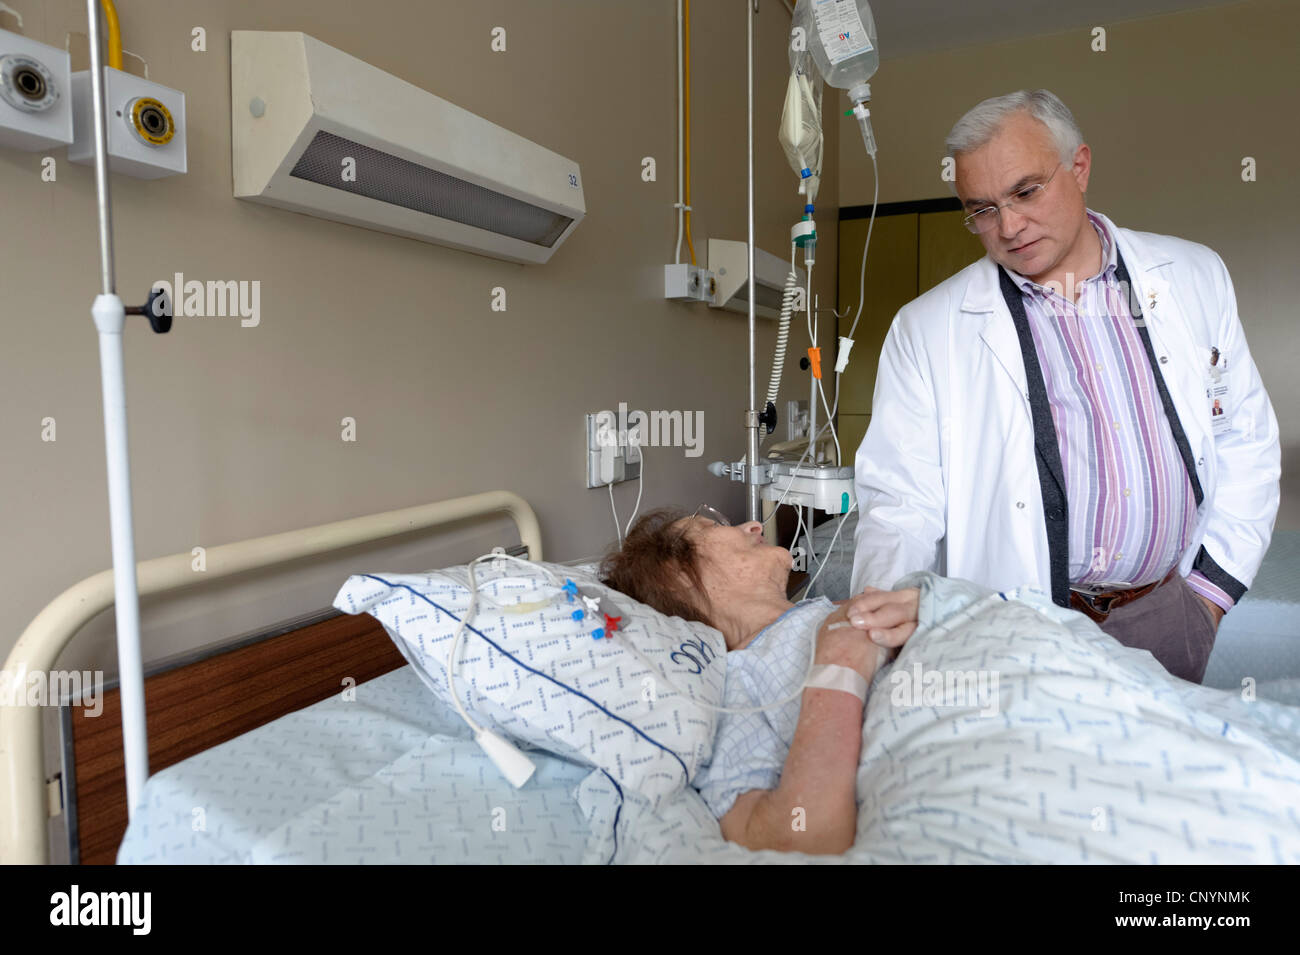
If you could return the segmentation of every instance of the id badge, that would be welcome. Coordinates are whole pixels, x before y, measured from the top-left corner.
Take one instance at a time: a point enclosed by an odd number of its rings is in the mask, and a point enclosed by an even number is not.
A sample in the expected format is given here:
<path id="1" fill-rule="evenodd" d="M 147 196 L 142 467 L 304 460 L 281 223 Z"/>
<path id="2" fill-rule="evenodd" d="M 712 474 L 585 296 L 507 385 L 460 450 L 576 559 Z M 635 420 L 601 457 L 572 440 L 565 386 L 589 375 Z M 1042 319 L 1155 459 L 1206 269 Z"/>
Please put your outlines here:
<path id="1" fill-rule="evenodd" d="M 1206 378 L 1206 396 L 1213 433 L 1216 437 L 1231 430 L 1231 419 L 1232 409 L 1226 373 L 1227 359 L 1216 346 L 1210 350 L 1209 363 Z"/>

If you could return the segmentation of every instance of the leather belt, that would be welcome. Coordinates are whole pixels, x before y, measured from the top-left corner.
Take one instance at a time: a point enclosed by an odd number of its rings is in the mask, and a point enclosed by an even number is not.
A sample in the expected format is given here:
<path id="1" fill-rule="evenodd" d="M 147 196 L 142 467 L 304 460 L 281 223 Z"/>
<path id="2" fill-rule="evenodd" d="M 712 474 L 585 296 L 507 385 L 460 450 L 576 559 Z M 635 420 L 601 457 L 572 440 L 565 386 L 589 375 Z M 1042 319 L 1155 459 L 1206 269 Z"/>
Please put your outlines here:
<path id="1" fill-rule="evenodd" d="M 1178 572 L 1177 563 L 1161 581 L 1137 588 L 1093 594 L 1071 589 L 1070 594 L 1071 607 L 1084 613 L 1096 622 L 1104 623 L 1109 613 L 1117 608 L 1140 598 L 1173 579 Z"/>

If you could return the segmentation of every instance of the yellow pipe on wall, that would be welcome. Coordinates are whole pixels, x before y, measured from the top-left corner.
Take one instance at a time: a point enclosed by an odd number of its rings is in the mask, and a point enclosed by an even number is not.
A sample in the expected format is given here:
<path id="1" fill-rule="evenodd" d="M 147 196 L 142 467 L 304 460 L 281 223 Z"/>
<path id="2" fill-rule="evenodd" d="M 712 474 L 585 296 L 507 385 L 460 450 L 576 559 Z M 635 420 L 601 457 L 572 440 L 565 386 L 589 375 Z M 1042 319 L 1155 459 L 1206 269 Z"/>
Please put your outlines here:
<path id="1" fill-rule="evenodd" d="M 108 34 L 108 66 L 120 71 L 123 67 L 123 57 L 120 24 L 117 12 L 113 0 L 101 0 L 101 5 L 104 11 Z"/>

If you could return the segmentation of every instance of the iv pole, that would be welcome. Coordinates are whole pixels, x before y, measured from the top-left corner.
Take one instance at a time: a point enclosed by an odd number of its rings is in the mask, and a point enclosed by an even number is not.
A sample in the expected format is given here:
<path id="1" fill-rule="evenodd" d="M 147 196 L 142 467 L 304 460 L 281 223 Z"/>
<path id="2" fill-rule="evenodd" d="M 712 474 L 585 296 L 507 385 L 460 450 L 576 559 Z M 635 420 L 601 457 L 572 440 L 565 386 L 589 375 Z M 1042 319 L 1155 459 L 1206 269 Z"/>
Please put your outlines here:
<path id="1" fill-rule="evenodd" d="M 171 306 L 164 296 L 152 292 L 145 306 L 126 308 L 116 293 L 115 285 L 111 203 L 107 161 L 106 97 L 99 22 L 99 0 L 87 0 L 89 48 L 95 144 L 95 177 L 97 194 L 101 276 L 101 292 L 95 299 L 91 312 L 99 335 L 115 601 L 116 628 L 128 810 L 131 819 L 148 777 L 148 756 L 139 621 L 139 609 L 133 527 L 122 336 L 126 314 L 147 314 L 156 333 L 170 330 Z"/>
<path id="2" fill-rule="evenodd" d="M 747 433 L 747 454 L 744 463 L 714 462 L 707 467 L 711 474 L 746 483 L 748 521 L 761 520 L 762 486 L 773 484 L 777 478 L 789 478 L 790 482 L 782 499 L 798 486 L 797 493 L 828 513 L 846 513 L 852 502 L 853 466 L 821 465 L 816 460 L 816 433 L 810 432 L 809 451 L 814 454 L 814 461 L 807 467 L 782 462 L 759 464 L 759 427 L 765 424 L 770 434 L 776 422 L 774 409 L 759 411 L 756 384 L 755 253 L 754 104 L 754 16 L 758 8 L 758 0 L 747 0 L 747 12 L 748 196 L 748 271 L 749 401 L 744 423 Z M 814 399 L 809 416 L 815 421 L 815 403 L 816 389 L 814 385 Z"/>
<path id="3" fill-rule="evenodd" d="M 759 413 L 757 409 L 756 370 L 755 266 L 754 159 L 754 16 L 759 0 L 750 0 L 747 4 L 748 10 L 747 51 L 748 135 L 748 281 L 749 402 L 745 417 L 748 445 L 745 479 L 747 490 L 747 512 L 749 521 L 761 520 L 760 505 L 760 486 L 756 479 L 760 473 L 757 468 L 759 448 Z"/>

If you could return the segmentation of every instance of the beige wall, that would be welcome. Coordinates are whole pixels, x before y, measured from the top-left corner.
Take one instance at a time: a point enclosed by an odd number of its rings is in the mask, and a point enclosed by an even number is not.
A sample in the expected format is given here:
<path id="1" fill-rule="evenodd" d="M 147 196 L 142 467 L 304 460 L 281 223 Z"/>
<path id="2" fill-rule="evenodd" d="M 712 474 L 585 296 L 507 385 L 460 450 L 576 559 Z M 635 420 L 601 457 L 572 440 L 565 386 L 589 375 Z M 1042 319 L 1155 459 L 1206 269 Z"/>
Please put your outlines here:
<path id="1" fill-rule="evenodd" d="M 886 61 L 873 81 L 872 116 L 879 148 L 882 202 L 938 197 L 952 194 L 939 178 L 944 136 L 961 114 L 984 98 L 1023 88 L 1049 87 L 1071 107 L 1094 154 L 1088 204 L 1130 228 L 1176 235 L 1208 245 L 1221 254 L 1231 273 L 1248 342 L 1279 418 L 1283 449 L 1282 503 L 1277 528 L 1300 530 L 1300 421 L 1293 412 L 1300 404 L 1300 335 L 1296 322 L 1300 275 L 1300 185 L 1295 178 L 1300 136 L 1294 117 L 1300 109 L 1300 75 L 1295 62 L 1295 38 L 1300 32 L 1300 6 L 1289 0 L 1255 0 L 1206 10 L 1105 25 L 1107 52 L 1092 52 L 1090 30 Z M 854 120 L 840 119 L 841 206 L 871 202 L 871 173 Z M 1242 158 L 1257 160 L 1258 181 L 1241 182 Z"/>
<path id="2" fill-rule="evenodd" d="M 120 4 L 125 47 L 146 59 L 152 79 L 187 92 L 190 174 L 152 182 L 113 176 L 118 287 L 127 303 L 140 301 L 151 282 L 182 271 L 188 278 L 261 281 L 261 324 L 245 329 L 235 319 L 179 319 L 171 335 L 155 336 L 135 318 L 125 339 L 138 558 L 149 558 L 498 487 L 516 490 L 537 508 L 549 559 L 572 559 L 600 552 L 613 538 L 607 493 L 584 488 L 583 414 L 607 408 L 703 411 L 703 455 L 650 448 L 643 507 L 712 501 L 741 517 L 741 488 L 707 475 L 706 462 L 743 455 L 747 378 L 745 317 L 662 300 L 662 265 L 672 260 L 676 234 L 675 3 L 655 3 L 284 0 L 265 2 L 126 0 Z M 231 198 L 229 35 L 232 29 L 302 30 L 581 163 L 589 215 L 548 265 L 525 267 L 242 202 Z M 88 311 L 98 285 L 93 171 L 59 159 L 57 183 L 40 182 L 40 154 L 0 151 L 0 409 L 0 520 L 3 527 L 0 655 L 42 607 L 66 587 L 111 565 L 97 341 Z M 143 603 L 145 659 L 152 660 L 328 605 L 348 572 L 414 571 L 466 559 L 502 538 L 466 532 L 453 543 L 362 551 L 182 599 Z M 746 238 L 744 5 L 696 2 L 694 36 L 694 239 L 702 262 L 707 237 Z M 800 209 L 776 134 L 785 85 L 788 14 L 779 3 L 765 3 L 759 16 L 756 145 L 758 244 L 780 255 Z M 24 18 L 24 34 L 58 47 L 86 25 L 81 0 L 7 0 Z M 837 130 L 828 135 L 819 290 L 824 304 L 834 302 Z M 63 666 L 116 669 L 111 610 L 95 619 L 64 656 Z M 775 322 L 760 328 L 760 390 L 765 389 Z M 614 490 L 625 520 L 638 490 L 625 483 Z M 506 27 L 508 53 L 488 49 L 493 26 Z M 209 52 L 190 52 L 190 31 L 206 28 Z M 494 286 L 507 288 L 508 312 L 489 310 Z M 359 441 L 340 440 L 340 419 L 356 418 Z M 641 181 L 643 156 L 657 158 L 658 181 Z M 783 397 L 804 397 L 807 390 L 788 372 Z M 41 420 L 56 418 L 57 442 L 41 441 Z M 796 331 L 791 344 L 796 358 L 808 341 Z"/>

